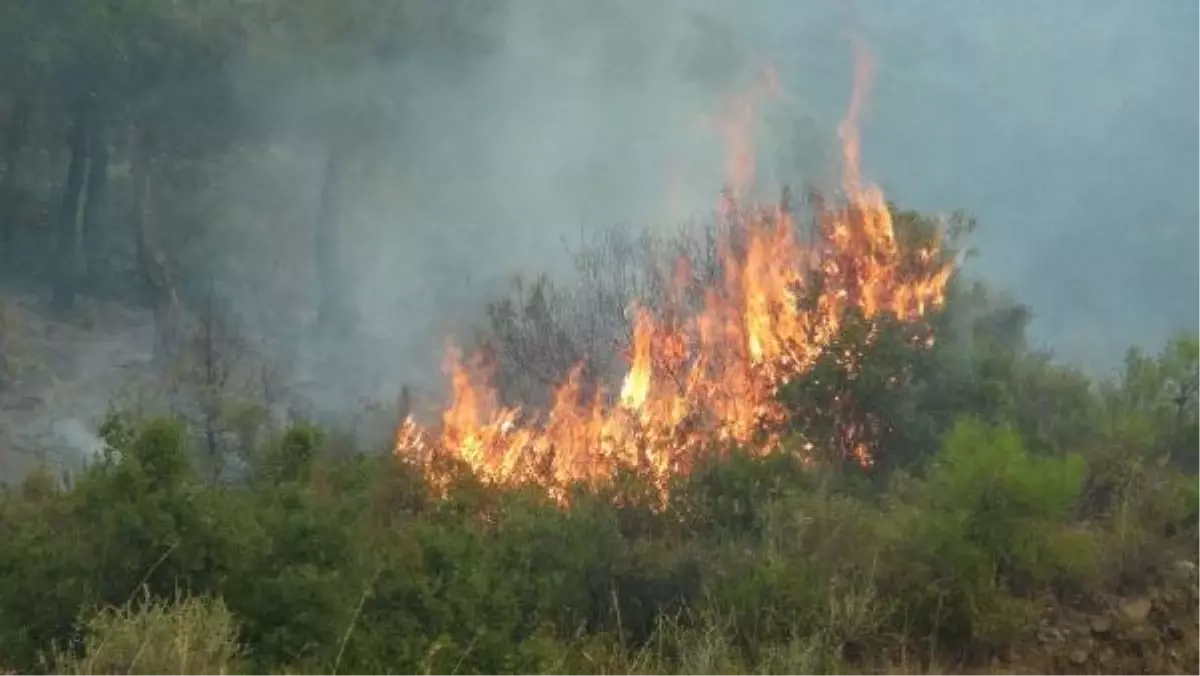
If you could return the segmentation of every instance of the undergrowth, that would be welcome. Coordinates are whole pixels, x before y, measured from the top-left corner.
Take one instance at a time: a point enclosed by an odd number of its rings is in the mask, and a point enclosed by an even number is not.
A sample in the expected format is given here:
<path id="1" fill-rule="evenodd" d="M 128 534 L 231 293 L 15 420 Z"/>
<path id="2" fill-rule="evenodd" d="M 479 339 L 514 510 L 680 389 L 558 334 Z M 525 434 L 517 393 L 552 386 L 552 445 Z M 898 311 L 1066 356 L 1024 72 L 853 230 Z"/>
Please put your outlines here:
<path id="1" fill-rule="evenodd" d="M 0 524 L 6 545 L 0 552 L 0 642 L 7 665 L 26 671 L 46 664 L 61 673 L 209 673 L 294 671 L 351 672 L 823 673 L 880 668 L 924 670 L 985 663 L 1029 630 L 1039 598 L 1068 589 L 1090 589 L 1130 570 L 1131 543 L 1163 553 L 1195 544 L 1196 485 L 1170 466 L 1141 466 L 1104 510 L 1088 505 L 1087 489 L 1111 471 L 1108 457 L 1034 455 L 1014 428 L 964 419 L 949 432 L 940 452 L 917 474 L 899 473 L 869 490 L 853 479 L 803 473 L 779 482 L 780 456 L 757 461 L 736 452 L 677 484 L 667 509 L 582 490 L 565 509 L 533 489 L 499 491 L 463 475 L 448 498 L 434 498 L 414 471 L 386 456 L 335 452 L 310 428 L 291 429 L 263 448 L 254 474 L 243 481 L 215 483 L 191 466 L 182 427 L 168 420 L 113 421 L 107 427 L 108 453 L 67 487 L 36 474 L 0 502 Z"/>

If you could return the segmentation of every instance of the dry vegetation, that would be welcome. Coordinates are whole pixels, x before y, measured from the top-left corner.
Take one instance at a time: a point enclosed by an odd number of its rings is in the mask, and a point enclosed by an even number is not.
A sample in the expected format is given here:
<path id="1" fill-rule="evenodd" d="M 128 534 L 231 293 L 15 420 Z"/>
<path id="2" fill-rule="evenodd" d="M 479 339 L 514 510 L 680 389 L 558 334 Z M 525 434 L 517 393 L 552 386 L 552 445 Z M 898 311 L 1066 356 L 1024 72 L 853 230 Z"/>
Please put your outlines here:
<path id="1" fill-rule="evenodd" d="M 87 620 L 83 627 L 85 646 L 81 653 L 70 650 L 56 653 L 51 662 L 55 673 L 70 674 L 227 674 L 236 672 L 239 649 L 237 622 L 223 603 L 194 597 L 177 596 L 173 599 L 148 599 L 119 608 L 104 608 Z"/>

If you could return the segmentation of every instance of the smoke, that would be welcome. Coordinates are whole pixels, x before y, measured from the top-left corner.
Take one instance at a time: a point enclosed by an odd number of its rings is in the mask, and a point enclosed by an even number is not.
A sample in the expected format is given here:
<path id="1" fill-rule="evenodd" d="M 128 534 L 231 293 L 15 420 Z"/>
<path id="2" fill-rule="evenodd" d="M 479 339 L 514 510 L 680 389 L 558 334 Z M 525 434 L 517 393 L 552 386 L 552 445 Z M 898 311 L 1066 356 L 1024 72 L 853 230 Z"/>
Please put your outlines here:
<path id="1" fill-rule="evenodd" d="M 734 88 L 744 86 L 764 64 L 721 51 L 728 31 L 683 3 L 610 2 L 601 5 L 517 3 L 482 28 L 493 46 L 487 57 L 467 70 L 450 68 L 434 53 L 414 56 L 368 72 L 294 73 L 266 99 L 253 72 L 242 87 L 244 103 L 286 130 L 276 134 L 271 153 L 227 176 L 224 190 L 243 211 L 224 217 L 225 229 L 215 236 L 214 250 L 260 251 L 250 269 L 219 269 L 235 307 L 254 332 L 275 343 L 272 353 L 293 353 L 318 397 L 339 399 L 353 393 L 388 397 L 403 381 L 437 387 L 443 338 L 470 330 L 463 322 L 480 316 L 481 304 L 514 275 L 566 274 L 571 250 L 590 232 L 620 224 L 671 229 L 714 208 L 724 179 L 724 149 L 714 118 Z M 282 295 L 298 306 L 311 303 L 312 219 L 321 190 L 322 132 L 362 113 L 387 118 L 356 146 L 351 183 L 341 209 L 341 260 L 355 327 L 355 345 L 291 346 L 286 322 L 277 320 Z M 319 374 L 314 352 L 353 352 L 361 367 L 338 369 L 339 383 Z M 217 253 L 208 260 L 231 260 Z"/>
<path id="2" fill-rule="evenodd" d="M 667 231 L 712 213 L 727 175 L 721 121 L 729 103 L 770 69 L 780 83 L 776 97 L 761 104 L 755 142 L 759 188 L 769 198 L 780 186 L 829 185 L 838 178 L 837 127 L 849 104 L 855 41 L 873 54 L 874 74 L 860 123 L 863 173 L 900 206 L 936 214 L 963 209 L 979 219 L 968 271 L 1033 306 L 1033 338 L 1065 359 L 1097 371 L 1111 368 L 1130 344 L 1153 348 L 1175 330 L 1197 328 L 1198 233 L 1197 4 L 1183 0 L 1014 0 L 1005 3 L 862 0 L 666 0 L 434 2 L 394 4 L 434 15 L 453 5 L 465 10 L 455 31 L 435 21 L 392 46 L 358 43 L 281 49 L 274 31 L 253 32 L 230 70 L 236 122 L 226 145 L 171 163 L 155 216 L 188 301 L 215 289 L 225 318 L 256 354 L 231 359 L 245 371 L 233 379 L 249 398 L 267 399 L 274 419 L 286 418 L 292 392 L 346 423 L 360 417 L 363 399 L 389 402 L 405 382 L 420 391 L 441 392 L 441 354 L 448 334 L 469 341 L 472 324 L 512 276 L 546 273 L 570 280 L 570 251 L 599 230 L 621 224 Z M 0 446 L 30 448 L 53 443 L 90 455 L 98 442 L 88 429 L 114 405 L 198 414 L 155 388 L 178 377 L 153 363 L 154 331 L 150 313 L 92 297 L 83 311 L 95 325 L 56 321 L 48 308 L 20 299 L 21 341 L 48 373 L 27 375 L 0 407 L 14 412 L 0 426 Z M 329 149 L 339 144 L 351 148 L 338 207 L 338 248 L 346 331 L 316 337 L 315 236 Z M 252 371 L 257 355 L 272 363 L 271 378 Z"/>
<path id="3" fill-rule="evenodd" d="M 342 260 L 357 332 L 356 343 L 333 345 L 366 366 L 310 377 L 328 392 L 391 396 L 402 381 L 436 383 L 442 342 L 517 272 L 565 274 L 569 249 L 583 233 L 620 223 L 668 229 L 713 210 L 724 176 L 724 148 L 712 122 L 733 90 L 744 87 L 767 65 L 775 67 L 785 94 L 765 114 L 758 141 L 759 176 L 769 185 L 825 179 L 836 156 L 829 151 L 850 93 L 853 36 L 873 52 L 876 72 L 863 123 L 864 172 L 901 206 L 939 213 L 963 208 L 980 220 L 972 272 L 1034 306 L 1034 336 L 1068 360 L 1095 367 L 1111 365 L 1131 342 L 1153 346 L 1177 328 L 1197 327 L 1197 118 L 1196 3 L 1081 0 L 1009 3 L 715 1 L 511 3 L 476 27 L 490 44 L 486 56 L 458 71 L 420 51 L 366 72 L 308 74 L 303 63 L 276 89 L 243 83 L 243 102 L 282 129 L 268 147 L 245 152 L 224 188 L 227 203 L 213 251 L 254 252 L 253 265 L 219 270 L 244 324 L 298 364 L 311 361 L 311 346 L 297 346 L 281 308 L 311 305 L 312 222 L 320 192 L 321 132 L 303 120 L 324 115 L 365 134 L 343 210 Z M 376 126 L 360 124 L 355 100 L 388 112 Z"/>
<path id="4" fill-rule="evenodd" d="M 53 430 L 55 438 L 63 448 L 71 450 L 81 459 L 90 460 L 99 456 L 104 450 L 105 442 L 92 431 L 86 423 L 74 418 L 57 419 L 53 424 Z"/>
<path id="5" fill-rule="evenodd" d="M 1155 345 L 1177 330 L 1197 327 L 1197 185 L 1197 5 L 1184 2 L 1155 3 L 1069 1 L 998 6 L 967 2 L 937 20 L 927 12 L 877 14 L 869 31 L 879 53 L 881 86 L 874 99 L 876 116 L 865 141 L 868 164 L 900 200 L 926 209 L 967 208 L 980 218 L 978 273 L 1011 290 L 1035 309 L 1034 334 L 1068 360 L 1094 366 L 1113 362 L 1129 344 Z"/>

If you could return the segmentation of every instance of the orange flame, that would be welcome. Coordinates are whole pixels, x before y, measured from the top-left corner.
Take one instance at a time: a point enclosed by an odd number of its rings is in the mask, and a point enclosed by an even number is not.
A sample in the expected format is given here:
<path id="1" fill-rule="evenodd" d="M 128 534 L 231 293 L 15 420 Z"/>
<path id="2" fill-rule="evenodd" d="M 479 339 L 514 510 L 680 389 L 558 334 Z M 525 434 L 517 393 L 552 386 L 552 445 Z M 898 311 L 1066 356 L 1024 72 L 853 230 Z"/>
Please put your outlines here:
<path id="1" fill-rule="evenodd" d="M 733 192 L 721 202 L 720 284 L 697 289 L 687 260 L 680 260 L 668 307 L 678 311 L 689 292 L 703 298 L 702 308 L 691 317 L 664 319 L 645 307 L 634 307 L 629 369 L 614 403 L 603 389 L 584 397 L 579 366 L 555 392 L 549 410 L 540 418 L 520 409 L 502 407 L 479 362 L 465 363 L 456 347 L 448 350 L 445 366 L 453 394 L 439 433 L 433 436 L 409 419 L 397 430 L 396 455 L 424 464 L 435 486 L 444 485 L 447 477 L 429 469 L 431 451 L 463 462 L 484 480 L 503 485 L 536 483 L 560 500 L 574 481 L 595 486 L 609 480 L 617 468 L 629 468 L 648 476 L 664 495 L 671 476 L 688 472 L 705 445 L 737 443 L 765 452 L 777 447 L 787 413 L 775 397 L 780 387 L 807 372 L 841 332 L 848 312 L 855 310 L 868 320 L 886 313 L 908 322 L 941 305 L 951 269 L 931 247 L 904 258 L 896 242 L 891 215 L 881 192 L 860 178 L 858 121 L 872 67 L 861 50 L 856 61 L 854 91 L 847 116 L 839 130 L 844 152 L 844 202 L 834 209 L 816 209 L 817 246 L 801 246 L 797 224 L 784 206 L 741 208 L 740 199 L 754 178 L 754 157 L 749 133 L 758 99 L 778 89 L 774 73 L 734 105 L 721 130 L 730 150 L 729 181 Z M 849 425 L 841 435 L 847 456 L 866 467 L 874 459 L 858 428 Z M 838 361 L 852 368 L 856 356 L 844 353 Z"/>

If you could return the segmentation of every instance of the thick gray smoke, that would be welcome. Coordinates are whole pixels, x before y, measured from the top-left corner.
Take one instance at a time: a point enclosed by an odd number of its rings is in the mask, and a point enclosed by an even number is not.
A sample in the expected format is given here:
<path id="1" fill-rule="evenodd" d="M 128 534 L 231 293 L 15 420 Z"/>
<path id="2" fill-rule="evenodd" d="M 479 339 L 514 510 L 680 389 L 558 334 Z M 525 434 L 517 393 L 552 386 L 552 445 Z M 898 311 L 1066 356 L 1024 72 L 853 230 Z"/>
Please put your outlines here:
<path id="1" fill-rule="evenodd" d="M 1033 333 L 1065 359 L 1094 366 L 1114 362 L 1131 343 L 1155 346 L 1173 331 L 1197 327 L 1198 229 L 1197 4 L 1186 0 L 1149 3 L 1124 0 L 1035 2 L 1026 0 L 1006 3 L 872 3 L 862 13 L 868 39 L 878 54 L 879 76 L 865 138 L 866 163 L 896 199 L 913 206 L 937 210 L 961 207 L 980 217 L 978 272 L 1032 305 L 1037 315 Z"/>
<path id="2" fill-rule="evenodd" d="M 767 197 L 786 185 L 828 184 L 838 170 L 837 131 L 851 92 L 855 40 L 873 55 L 874 74 L 861 123 L 864 174 L 900 206 L 937 214 L 962 209 L 979 219 L 970 271 L 1034 307 L 1034 338 L 1064 359 L 1096 370 L 1112 367 L 1131 343 L 1153 348 L 1175 330 L 1198 327 L 1197 4 L 1194 0 L 1011 0 L 1007 2 L 908 0 L 500 0 L 462 4 L 467 32 L 410 34 L 393 54 L 372 58 L 376 45 L 282 46 L 271 30 L 251 31 L 233 71 L 235 137 L 182 172 L 191 186 L 159 216 L 184 285 L 215 283 L 221 309 L 237 316 L 237 331 L 221 341 L 265 355 L 274 367 L 269 377 L 241 354 L 236 387 L 285 419 L 294 393 L 354 426 L 364 399 L 387 403 L 405 382 L 437 393 L 444 337 L 462 335 L 514 274 L 567 276 L 580 239 L 617 224 L 668 231 L 711 214 L 726 176 L 726 144 L 717 123 L 731 101 L 769 67 L 782 85 L 778 98 L 763 104 L 755 131 L 759 186 Z M 54 351 L 60 377 L 14 393 L 21 419 L 0 429 L 0 445 L 70 447 L 87 457 L 99 442 L 75 421 L 95 422 L 112 405 L 174 406 L 193 413 L 196 385 L 153 371 L 154 325 L 148 311 L 98 304 L 92 327 L 56 324 L 36 297 L 12 300 L 24 343 Z M 315 230 L 330 139 L 351 146 L 337 213 L 347 332 L 315 338 Z M 437 14 L 445 2 L 395 4 Z M 172 382 L 165 395 L 154 388 L 157 376 Z"/>
<path id="3" fill-rule="evenodd" d="M 347 348 L 371 366 L 369 383 L 356 371 L 348 391 L 382 395 L 403 381 L 436 376 L 442 337 L 513 273 L 562 272 L 579 233 L 620 223 L 668 228 L 713 210 L 724 176 L 723 143 L 711 122 L 731 93 L 746 86 L 763 66 L 774 65 L 784 88 L 782 101 L 766 110 L 758 148 L 760 178 L 795 184 L 824 175 L 837 156 L 830 152 L 851 85 L 853 36 L 874 54 L 875 71 L 864 126 L 864 172 L 901 205 L 937 213 L 962 208 L 978 218 L 976 273 L 1034 306 L 1036 337 L 1066 359 L 1094 366 L 1112 364 L 1130 343 L 1155 344 L 1176 328 L 1197 326 L 1197 5 L 1185 0 L 1152 3 L 1108 0 L 985 2 L 682 1 L 584 3 L 525 0 L 484 26 L 496 43 L 481 66 L 450 76 L 415 59 L 388 71 L 329 79 L 297 72 L 291 101 L 335 109 L 362 90 L 387 100 L 396 123 L 373 130 L 346 211 L 344 260 L 360 326 L 369 341 Z M 270 312 L 308 288 L 309 234 L 319 188 L 320 151 L 299 125 L 253 167 L 229 179 L 235 203 L 252 205 L 227 221 L 238 250 L 261 251 L 254 273 L 230 273 L 232 292 L 251 325 L 271 326 Z M 248 103 L 273 110 L 247 86 Z"/>

